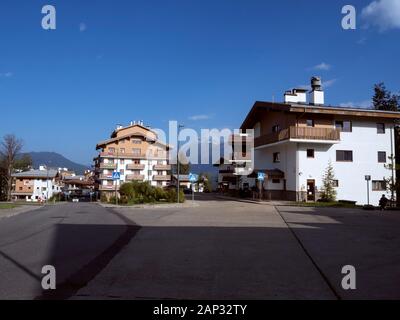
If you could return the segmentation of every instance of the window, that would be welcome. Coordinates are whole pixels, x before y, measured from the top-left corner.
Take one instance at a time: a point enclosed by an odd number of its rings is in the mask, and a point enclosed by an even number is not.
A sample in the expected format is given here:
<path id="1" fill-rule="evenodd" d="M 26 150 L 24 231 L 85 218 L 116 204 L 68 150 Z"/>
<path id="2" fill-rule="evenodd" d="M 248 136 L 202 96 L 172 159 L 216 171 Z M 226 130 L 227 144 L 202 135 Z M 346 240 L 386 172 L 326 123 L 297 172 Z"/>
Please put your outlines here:
<path id="1" fill-rule="evenodd" d="M 386 163 L 386 152 L 382 151 L 378 151 L 378 162 L 381 163 Z"/>
<path id="2" fill-rule="evenodd" d="M 115 148 L 111 147 L 108 149 L 110 153 L 114 153 L 115 152 Z"/>
<path id="3" fill-rule="evenodd" d="M 132 151 L 134 155 L 140 155 L 141 153 L 141 149 L 139 148 L 133 148 Z"/>
<path id="4" fill-rule="evenodd" d="M 353 151 L 341 150 L 337 150 L 336 153 L 336 161 L 352 162 L 353 160 Z"/>
<path id="5" fill-rule="evenodd" d="M 343 132 L 352 132 L 352 122 L 350 121 L 335 121 L 335 127 Z"/>
<path id="6" fill-rule="evenodd" d="M 382 180 L 373 180 L 372 183 L 372 190 L 375 191 L 385 191 L 386 189 L 386 181 Z"/>
<path id="7" fill-rule="evenodd" d="M 124 165 L 124 159 L 120 159 L 120 164 L 123 165 Z"/>
<path id="8" fill-rule="evenodd" d="M 310 119 L 309 119 L 305 121 L 307 122 L 306 123 L 307 127 L 314 127 L 315 123 L 314 125 L 314 120 Z"/>
<path id="9" fill-rule="evenodd" d="M 276 152 L 274 153 L 273 154 L 273 162 L 275 163 L 279 163 L 280 161 L 280 152 Z"/>
<path id="10" fill-rule="evenodd" d="M 142 141 L 140 139 L 134 138 L 133 140 L 132 138 L 132 143 L 135 144 L 141 144 Z"/>
<path id="11" fill-rule="evenodd" d="M 380 134 L 384 134 L 385 132 L 385 124 L 383 123 L 377 123 L 377 133 Z"/>
<path id="12" fill-rule="evenodd" d="M 339 180 L 332 180 L 332 186 L 335 187 L 339 187 Z"/>
<path id="13" fill-rule="evenodd" d="M 272 183 L 275 184 L 279 184 L 280 183 L 280 179 L 272 179 Z"/>
<path id="14" fill-rule="evenodd" d="M 307 149 L 307 158 L 314 158 L 314 149 Z"/>
<path id="15" fill-rule="evenodd" d="M 281 129 L 279 125 L 274 125 L 272 128 L 272 132 L 275 133 L 277 133 L 281 131 Z"/>
<path id="16" fill-rule="evenodd" d="M 120 153 L 123 154 L 125 153 L 125 148 L 120 148 Z"/>

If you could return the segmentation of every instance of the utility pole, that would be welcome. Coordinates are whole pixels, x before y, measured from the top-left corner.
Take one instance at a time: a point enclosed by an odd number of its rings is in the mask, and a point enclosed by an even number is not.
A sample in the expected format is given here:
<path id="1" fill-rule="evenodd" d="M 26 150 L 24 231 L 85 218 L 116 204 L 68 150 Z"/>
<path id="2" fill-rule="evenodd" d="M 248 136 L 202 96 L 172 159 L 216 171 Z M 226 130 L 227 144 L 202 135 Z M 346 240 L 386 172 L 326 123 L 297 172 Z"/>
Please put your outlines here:
<path id="1" fill-rule="evenodd" d="M 178 124 L 177 133 L 177 203 L 180 203 L 180 170 L 179 151 L 179 136 L 180 128 L 182 128 L 185 126 L 183 125 Z"/>

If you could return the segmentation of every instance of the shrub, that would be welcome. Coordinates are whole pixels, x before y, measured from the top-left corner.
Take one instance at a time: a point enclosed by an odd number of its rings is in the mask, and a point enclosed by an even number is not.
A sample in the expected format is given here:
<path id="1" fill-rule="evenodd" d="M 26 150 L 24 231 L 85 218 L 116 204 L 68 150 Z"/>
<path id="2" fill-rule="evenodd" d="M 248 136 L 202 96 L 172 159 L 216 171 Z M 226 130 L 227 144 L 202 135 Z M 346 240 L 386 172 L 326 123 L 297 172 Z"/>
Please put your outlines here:
<path id="1" fill-rule="evenodd" d="M 173 202 L 177 202 L 177 194 L 176 189 L 175 189 L 172 188 L 168 190 L 166 196 L 167 201 L 173 203 Z M 181 190 L 180 189 L 179 196 L 180 194 L 179 199 L 180 201 L 178 202 L 183 203 L 185 200 L 185 196 L 183 191 Z"/>
<path id="2" fill-rule="evenodd" d="M 109 200 L 109 203 L 114 204 L 118 203 L 116 201 L 116 197 L 115 196 L 111 196 Z"/>
<path id="3" fill-rule="evenodd" d="M 107 203 L 108 201 L 108 199 L 105 193 L 101 193 L 100 201 L 104 203 Z"/>
<path id="4" fill-rule="evenodd" d="M 120 187 L 120 192 L 121 198 L 126 198 L 127 202 L 129 199 L 133 199 L 135 194 L 134 185 L 131 183 L 123 183 Z"/>

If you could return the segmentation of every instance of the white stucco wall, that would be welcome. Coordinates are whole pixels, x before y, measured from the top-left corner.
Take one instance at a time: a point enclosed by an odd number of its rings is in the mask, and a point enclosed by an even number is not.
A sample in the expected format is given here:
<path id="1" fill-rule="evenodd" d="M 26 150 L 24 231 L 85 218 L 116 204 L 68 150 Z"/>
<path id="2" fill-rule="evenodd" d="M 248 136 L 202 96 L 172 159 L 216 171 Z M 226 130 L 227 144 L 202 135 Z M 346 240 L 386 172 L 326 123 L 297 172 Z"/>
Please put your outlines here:
<path id="1" fill-rule="evenodd" d="M 378 151 L 385 151 L 388 164 L 391 153 L 391 146 L 390 135 L 392 131 L 390 124 L 386 124 L 385 134 L 377 134 L 376 123 L 370 122 L 353 121 L 352 126 L 352 132 L 341 132 L 341 143 L 330 145 L 304 143 L 299 143 L 299 189 L 306 189 L 307 179 L 315 179 L 316 187 L 320 190 L 322 183 L 322 176 L 331 159 L 334 170 L 336 179 L 340 181 L 337 190 L 337 200 L 350 200 L 357 201 L 358 205 L 367 203 L 367 184 L 365 180 L 365 175 L 371 175 L 371 181 L 369 185 L 370 203 L 378 206 L 379 198 L 386 192 L 382 191 L 372 191 L 372 180 L 383 180 L 383 177 L 389 178 L 392 172 L 385 168 L 383 163 L 378 163 Z M 336 162 L 336 150 L 353 150 L 353 162 Z M 307 158 L 306 149 L 315 149 L 315 159 Z"/>

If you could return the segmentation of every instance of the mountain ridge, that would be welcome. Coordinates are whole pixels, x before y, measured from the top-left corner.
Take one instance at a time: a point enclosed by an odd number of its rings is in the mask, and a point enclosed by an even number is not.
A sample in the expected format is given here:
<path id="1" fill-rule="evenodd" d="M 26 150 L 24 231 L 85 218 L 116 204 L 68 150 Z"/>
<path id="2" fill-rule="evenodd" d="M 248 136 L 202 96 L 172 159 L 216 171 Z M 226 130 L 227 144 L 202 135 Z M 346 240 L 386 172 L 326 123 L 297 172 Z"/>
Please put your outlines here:
<path id="1" fill-rule="evenodd" d="M 32 159 L 33 167 L 37 168 L 41 165 L 45 165 L 49 167 L 60 168 L 66 168 L 73 171 L 77 174 L 83 174 L 85 170 L 90 169 L 90 167 L 72 161 L 60 154 L 55 152 L 50 152 L 45 151 L 41 152 L 26 152 L 21 154 L 21 156 L 25 155 L 29 155 Z"/>

